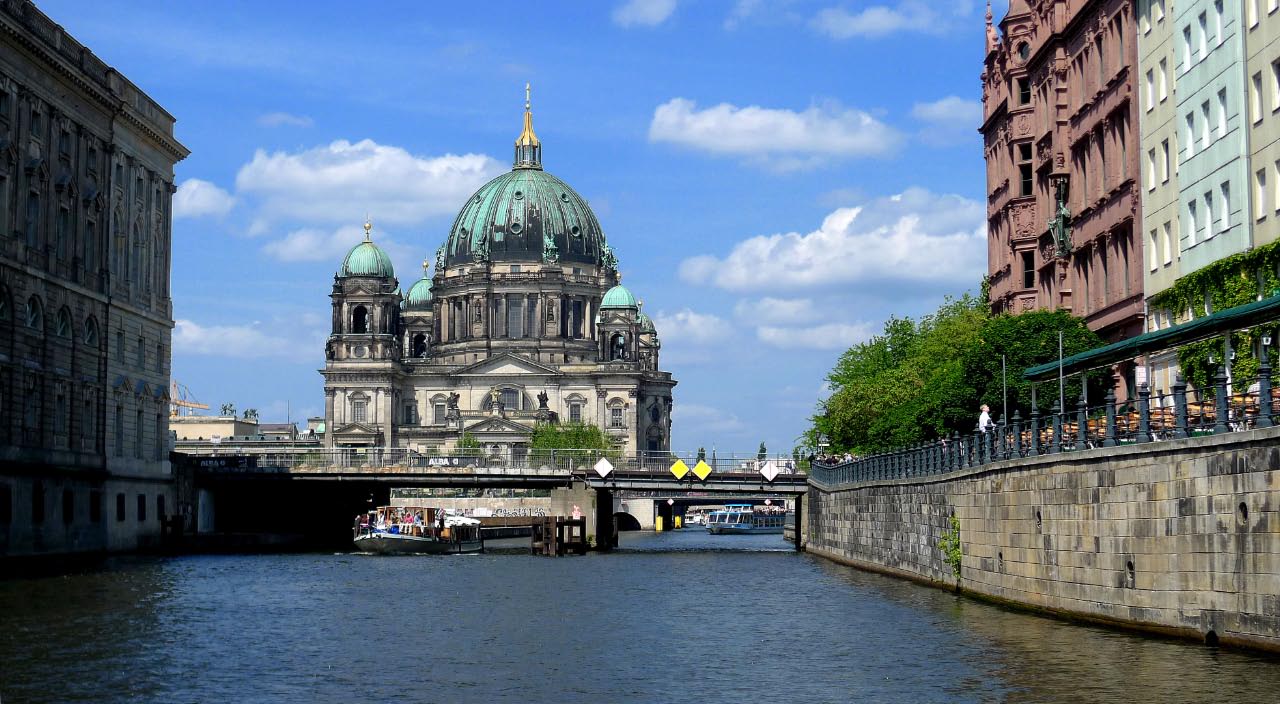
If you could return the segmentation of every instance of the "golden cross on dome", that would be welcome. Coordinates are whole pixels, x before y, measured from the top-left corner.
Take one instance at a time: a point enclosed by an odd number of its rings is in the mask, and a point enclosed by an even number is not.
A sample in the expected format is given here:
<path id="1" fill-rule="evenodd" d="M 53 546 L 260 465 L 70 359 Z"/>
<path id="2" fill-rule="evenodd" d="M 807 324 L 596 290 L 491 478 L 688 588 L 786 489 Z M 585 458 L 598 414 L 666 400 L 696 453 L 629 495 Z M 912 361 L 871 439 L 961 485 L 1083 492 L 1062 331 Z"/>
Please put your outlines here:
<path id="1" fill-rule="evenodd" d="M 530 96 L 531 86 L 529 82 L 526 82 L 526 100 L 525 107 L 526 111 L 530 110 L 531 105 Z"/>
<path id="2" fill-rule="evenodd" d="M 364 225 L 365 235 L 365 241 L 371 241 L 371 232 L 372 226 L 371 219 L 367 213 Z"/>

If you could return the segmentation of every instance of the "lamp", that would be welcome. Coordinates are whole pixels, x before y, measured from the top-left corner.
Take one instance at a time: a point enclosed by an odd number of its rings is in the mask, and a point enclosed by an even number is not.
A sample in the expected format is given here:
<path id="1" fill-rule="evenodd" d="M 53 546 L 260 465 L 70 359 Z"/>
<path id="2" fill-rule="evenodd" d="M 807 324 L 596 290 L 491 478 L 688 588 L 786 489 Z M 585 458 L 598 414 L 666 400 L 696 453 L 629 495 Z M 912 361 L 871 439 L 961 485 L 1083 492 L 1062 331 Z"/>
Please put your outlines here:
<path id="1" fill-rule="evenodd" d="M 1265 347 L 1269 347 L 1271 344 L 1271 337 L 1269 333 L 1264 333 L 1262 340 L 1262 345 Z"/>

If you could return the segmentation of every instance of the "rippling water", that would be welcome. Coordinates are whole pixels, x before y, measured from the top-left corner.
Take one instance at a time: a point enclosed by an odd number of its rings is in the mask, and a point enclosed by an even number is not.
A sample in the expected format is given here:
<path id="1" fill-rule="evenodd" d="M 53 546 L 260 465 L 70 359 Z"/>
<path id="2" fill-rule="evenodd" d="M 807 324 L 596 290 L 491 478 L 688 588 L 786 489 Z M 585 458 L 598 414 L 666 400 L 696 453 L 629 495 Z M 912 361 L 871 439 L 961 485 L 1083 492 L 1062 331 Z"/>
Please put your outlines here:
<path id="1" fill-rule="evenodd" d="M 623 534 L 623 549 L 613 554 L 554 559 L 516 554 L 440 557 L 378 557 L 350 554 L 115 559 L 99 571 L 62 577 L 0 581 L 0 702 L 518 702 L 779 702 L 900 701 L 921 702 L 1278 701 L 1280 660 L 1080 626 L 1005 610 L 890 578 L 860 572 L 790 551 L 778 536 L 714 536 L 688 531 L 664 534 Z"/>

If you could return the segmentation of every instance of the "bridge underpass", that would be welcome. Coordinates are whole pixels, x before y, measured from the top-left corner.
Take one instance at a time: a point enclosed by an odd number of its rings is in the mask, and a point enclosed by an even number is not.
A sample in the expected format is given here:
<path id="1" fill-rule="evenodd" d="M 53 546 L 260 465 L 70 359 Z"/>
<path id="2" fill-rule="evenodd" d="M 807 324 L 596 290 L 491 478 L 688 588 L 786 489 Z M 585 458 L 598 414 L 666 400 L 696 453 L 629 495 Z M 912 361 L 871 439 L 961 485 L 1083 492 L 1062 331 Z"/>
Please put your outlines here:
<path id="1" fill-rule="evenodd" d="M 194 465 L 192 475 L 198 501 L 196 521 L 202 533 L 229 536 L 285 536 L 299 547 L 333 547 L 349 545 L 353 517 L 373 507 L 389 504 L 391 488 L 489 489 L 494 488 L 543 489 L 575 492 L 565 500 L 581 507 L 588 520 L 588 533 L 595 536 L 598 551 L 617 547 L 616 495 L 626 492 L 659 492 L 668 497 L 683 495 L 690 501 L 711 501 L 747 495 L 789 497 L 795 502 L 796 520 L 800 520 L 803 496 L 808 488 L 806 474 L 775 475 L 771 481 L 754 472 L 717 472 L 700 479 L 691 475 L 678 479 L 666 471 L 639 469 L 614 472 L 605 477 L 579 469 L 539 468 L 487 468 L 448 466 L 275 466 L 260 464 L 256 458 L 230 456 L 210 457 L 178 457 L 174 459 Z"/>

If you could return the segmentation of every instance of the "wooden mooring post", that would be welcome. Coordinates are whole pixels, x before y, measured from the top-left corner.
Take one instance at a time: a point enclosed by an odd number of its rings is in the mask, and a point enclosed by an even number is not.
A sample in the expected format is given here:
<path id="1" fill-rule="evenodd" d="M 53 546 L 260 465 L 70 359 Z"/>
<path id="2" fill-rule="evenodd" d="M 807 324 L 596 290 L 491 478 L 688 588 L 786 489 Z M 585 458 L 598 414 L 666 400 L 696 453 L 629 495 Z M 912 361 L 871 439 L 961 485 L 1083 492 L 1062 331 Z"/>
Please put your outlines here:
<path id="1" fill-rule="evenodd" d="M 586 518 L 544 517 L 533 522 L 531 526 L 531 554 L 549 556 L 562 556 L 568 554 L 584 555 L 588 548 L 586 536 Z"/>

